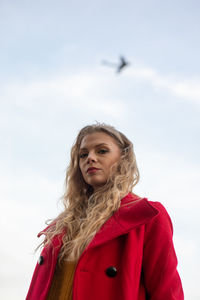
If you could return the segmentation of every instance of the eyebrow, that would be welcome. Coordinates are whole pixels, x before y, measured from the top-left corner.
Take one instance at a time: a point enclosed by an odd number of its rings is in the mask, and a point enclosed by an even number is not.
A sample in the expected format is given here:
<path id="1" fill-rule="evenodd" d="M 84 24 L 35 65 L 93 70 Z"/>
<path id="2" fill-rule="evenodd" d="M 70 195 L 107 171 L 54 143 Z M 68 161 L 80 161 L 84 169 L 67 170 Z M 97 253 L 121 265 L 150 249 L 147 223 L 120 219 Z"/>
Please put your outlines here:
<path id="1" fill-rule="evenodd" d="M 105 145 L 107 146 L 109 145 L 105 143 L 101 143 L 94 146 L 97 147 Z M 87 150 L 87 148 L 80 148 L 80 151 Z"/>

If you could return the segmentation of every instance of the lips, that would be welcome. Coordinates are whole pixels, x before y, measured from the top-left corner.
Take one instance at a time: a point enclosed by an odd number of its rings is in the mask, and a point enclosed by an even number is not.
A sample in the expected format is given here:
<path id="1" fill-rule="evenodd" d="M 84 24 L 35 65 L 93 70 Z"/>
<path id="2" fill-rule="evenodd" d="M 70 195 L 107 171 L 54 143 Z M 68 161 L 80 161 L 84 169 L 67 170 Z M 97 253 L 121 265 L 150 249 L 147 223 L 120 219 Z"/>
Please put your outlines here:
<path id="1" fill-rule="evenodd" d="M 87 173 L 94 172 L 100 169 L 93 167 L 91 167 L 87 169 Z"/>

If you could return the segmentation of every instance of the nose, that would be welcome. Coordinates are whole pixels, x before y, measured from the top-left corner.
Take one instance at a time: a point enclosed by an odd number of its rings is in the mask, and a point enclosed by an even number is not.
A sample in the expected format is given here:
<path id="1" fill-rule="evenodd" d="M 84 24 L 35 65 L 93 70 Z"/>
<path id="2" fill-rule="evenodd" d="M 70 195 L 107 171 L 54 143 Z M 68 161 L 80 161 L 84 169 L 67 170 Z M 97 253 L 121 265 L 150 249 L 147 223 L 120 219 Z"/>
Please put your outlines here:
<path id="1" fill-rule="evenodd" d="M 87 158 L 87 164 L 91 164 L 89 163 L 94 162 L 96 161 L 96 158 L 95 153 L 91 152 L 89 152 Z"/>

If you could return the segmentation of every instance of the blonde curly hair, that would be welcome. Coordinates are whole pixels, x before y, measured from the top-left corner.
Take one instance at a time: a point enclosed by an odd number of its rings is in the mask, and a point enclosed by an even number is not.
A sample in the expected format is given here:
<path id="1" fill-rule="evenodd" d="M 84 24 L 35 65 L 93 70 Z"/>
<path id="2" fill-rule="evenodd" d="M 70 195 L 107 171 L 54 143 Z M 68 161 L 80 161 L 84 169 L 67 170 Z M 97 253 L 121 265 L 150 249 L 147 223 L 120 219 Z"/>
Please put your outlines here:
<path id="1" fill-rule="evenodd" d="M 133 145 L 124 134 L 117 130 L 112 126 L 102 123 L 88 125 L 81 129 L 71 150 L 71 161 L 66 171 L 65 186 L 65 191 L 62 197 L 64 207 L 64 211 L 53 221 L 45 232 L 45 238 L 41 245 L 49 245 L 54 237 L 59 234 L 65 232 L 62 238 L 63 244 L 59 256 L 59 263 L 63 260 L 73 261 L 77 261 L 84 250 L 89 244 L 104 223 L 111 217 L 113 213 L 119 209 L 120 205 L 120 201 L 127 193 L 132 192 L 133 187 L 139 182 L 139 172 L 137 167 L 135 155 L 133 149 Z M 85 182 L 81 173 L 79 166 L 79 151 L 82 140 L 85 136 L 97 132 L 102 132 L 112 137 L 121 150 L 121 155 L 114 170 L 114 164 L 112 167 L 115 172 L 110 172 L 110 176 L 105 185 L 101 186 L 98 190 L 94 192 L 92 187 Z"/>

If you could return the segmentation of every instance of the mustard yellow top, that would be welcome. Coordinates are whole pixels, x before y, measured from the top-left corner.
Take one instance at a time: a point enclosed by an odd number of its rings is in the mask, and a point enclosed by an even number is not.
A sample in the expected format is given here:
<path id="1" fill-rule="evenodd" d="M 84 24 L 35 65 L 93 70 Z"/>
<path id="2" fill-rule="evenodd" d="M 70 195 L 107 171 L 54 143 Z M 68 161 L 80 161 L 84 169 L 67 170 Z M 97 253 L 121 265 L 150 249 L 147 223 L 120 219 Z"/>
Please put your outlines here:
<path id="1" fill-rule="evenodd" d="M 76 264 L 76 262 L 74 262 L 64 261 L 60 267 L 57 263 L 51 286 L 47 298 L 47 300 L 72 300 L 72 296 L 73 280 Z"/>

